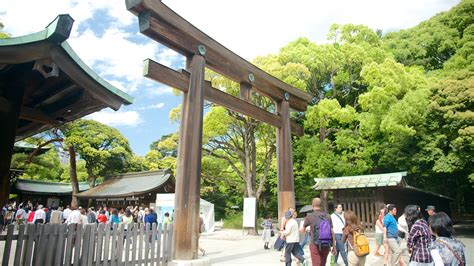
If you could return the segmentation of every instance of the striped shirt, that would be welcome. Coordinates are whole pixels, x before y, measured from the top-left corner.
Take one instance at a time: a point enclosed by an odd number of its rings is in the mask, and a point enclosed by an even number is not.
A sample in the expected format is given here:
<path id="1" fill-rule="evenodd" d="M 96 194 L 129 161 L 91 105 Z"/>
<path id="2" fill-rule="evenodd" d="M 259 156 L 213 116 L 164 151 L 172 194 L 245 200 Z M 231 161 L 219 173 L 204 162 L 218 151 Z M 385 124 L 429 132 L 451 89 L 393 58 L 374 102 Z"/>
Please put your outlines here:
<path id="1" fill-rule="evenodd" d="M 408 238 L 407 242 L 407 246 L 412 249 L 412 253 L 409 261 L 417 262 L 426 263 L 431 263 L 432 259 L 428 247 L 431 241 L 431 236 L 427 222 L 423 219 L 418 219 L 414 224 L 411 229 Z"/>

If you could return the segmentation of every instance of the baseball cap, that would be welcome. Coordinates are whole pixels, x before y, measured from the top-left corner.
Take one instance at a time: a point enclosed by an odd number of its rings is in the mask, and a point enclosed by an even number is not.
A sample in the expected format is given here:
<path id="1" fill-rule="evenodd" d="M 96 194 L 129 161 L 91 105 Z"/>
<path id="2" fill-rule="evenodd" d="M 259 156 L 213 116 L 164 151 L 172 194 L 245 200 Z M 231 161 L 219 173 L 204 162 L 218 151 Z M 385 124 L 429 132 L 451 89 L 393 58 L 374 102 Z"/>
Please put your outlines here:
<path id="1" fill-rule="evenodd" d="M 428 205 L 426 209 L 424 210 L 426 211 L 431 210 L 435 210 L 435 206 L 431 205 Z"/>
<path id="2" fill-rule="evenodd" d="M 287 211 L 286 213 L 285 211 L 285 218 L 287 219 L 291 217 L 292 217 L 292 212 L 291 211 Z"/>

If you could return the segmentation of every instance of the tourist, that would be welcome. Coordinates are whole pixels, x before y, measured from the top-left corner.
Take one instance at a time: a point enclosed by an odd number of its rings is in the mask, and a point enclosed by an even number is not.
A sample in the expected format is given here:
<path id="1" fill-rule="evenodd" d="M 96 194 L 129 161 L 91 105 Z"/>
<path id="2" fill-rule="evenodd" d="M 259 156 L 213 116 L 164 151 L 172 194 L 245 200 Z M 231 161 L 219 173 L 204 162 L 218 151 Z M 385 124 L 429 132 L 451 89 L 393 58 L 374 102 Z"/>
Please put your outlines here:
<path id="1" fill-rule="evenodd" d="M 63 218 L 63 222 L 66 222 L 68 220 L 69 216 L 72 211 L 69 205 L 68 206 L 67 204 L 66 209 L 65 208 L 62 212 L 63 217 L 61 218 Z"/>
<path id="2" fill-rule="evenodd" d="M 354 232 L 360 232 L 362 229 L 360 225 L 360 221 L 353 211 L 348 210 L 344 214 L 346 224 L 343 231 L 342 242 L 345 243 L 347 242 L 348 250 L 348 265 L 355 266 L 360 266 L 365 265 L 366 260 L 366 256 L 357 256 L 354 250 L 355 245 L 354 240 Z"/>
<path id="3" fill-rule="evenodd" d="M 409 231 L 407 242 L 407 246 L 411 251 L 411 255 L 409 261 L 409 266 L 416 266 L 431 265 L 432 263 L 432 259 L 428 247 L 431 240 L 431 235 L 428 224 L 419 210 L 419 206 L 415 205 L 408 205 L 405 209 L 406 220 L 408 225 Z"/>
<path id="4" fill-rule="evenodd" d="M 137 215 L 137 222 L 140 223 L 144 223 L 145 212 L 143 208 L 144 207 L 139 207 Z"/>
<path id="5" fill-rule="evenodd" d="M 19 208 L 16 213 L 15 216 L 16 222 L 18 226 L 24 224 L 25 224 L 25 222 L 28 217 L 28 211 L 27 207 L 23 207 L 25 208 Z"/>
<path id="6" fill-rule="evenodd" d="M 409 232 L 409 230 L 406 218 L 406 213 L 407 207 L 413 206 L 415 205 L 407 205 L 405 208 L 405 212 L 397 219 L 398 239 L 398 243 L 400 247 L 402 254 L 400 260 L 400 265 L 402 266 L 406 265 L 409 260 L 409 254 L 407 244 L 407 240 Z"/>
<path id="7" fill-rule="evenodd" d="M 169 226 L 172 222 L 172 220 L 169 213 L 167 211 L 164 215 L 164 218 L 163 223 Z"/>
<path id="8" fill-rule="evenodd" d="M 343 232 L 344 229 L 346 224 L 344 219 L 343 208 L 341 204 L 337 204 L 335 210 L 331 215 L 331 220 L 336 241 L 336 252 L 334 260 L 336 264 L 337 263 L 339 254 L 340 254 L 346 266 L 348 265 L 347 255 L 346 251 L 345 246 L 342 240 Z"/>
<path id="9" fill-rule="evenodd" d="M 264 249 L 270 249 L 269 246 L 268 246 L 272 236 L 273 230 L 272 216 L 269 214 L 267 214 L 265 218 L 261 224 L 263 231 L 262 236 L 264 244 Z"/>
<path id="10" fill-rule="evenodd" d="M 452 222 L 450 218 L 447 214 L 442 212 L 432 214 L 429 219 L 429 224 L 431 231 L 436 238 L 435 240 L 430 243 L 429 250 L 435 265 L 466 265 L 466 261 L 464 249 L 464 244 L 458 240 L 453 237 L 453 226 Z"/>
<path id="11" fill-rule="evenodd" d="M 281 216 L 280 229 L 280 230 L 284 230 L 287 220 L 284 215 L 282 218 Z M 286 261 L 285 254 L 285 246 L 283 246 L 282 250 L 281 248 L 280 260 L 281 262 L 285 262 Z M 289 211 L 292 213 L 293 213 L 296 211 L 295 208 L 291 207 L 289 207 L 288 210 Z M 285 240 L 285 237 L 281 235 L 279 237 L 283 240 Z M 286 241 L 283 241 L 284 245 L 286 245 Z"/>
<path id="12" fill-rule="evenodd" d="M 86 225 L 88 222 L 88 220 L 85 209 L 82 209 L 81 207 L 80 211 L 81 217 L 81 221 L 80 223 L 84 225 Z"/>
<path id="13" fill-rule="evenodd" d="M 100 225 L 100 223 L 102 224 L 106 224 L 107 222 L 107 218 L 105 214 L 105 210 L 101 210 L 99 215 L 97 217 L 97 221 Z"/>
<path id="14" fill-rule="evenodd" d="M 310 227 L 304 227 L 304 218 L 300 223 L 300 232 L 304 231 L 304 234 L 303 239 L 300 243 L 301 249 L 304 250 L 304 248 L 310 241 L 310 234 L 309 236 L 310 231 Z M 305 216 L 305 218 L 308 214 L 308 212 L 304 212 Z"/>
<path id="15" fill-rule="evenodd" d="M 9 206 L 7 209 L 6 213 L 4 215 L 4 226 L 6 226 L 13 223 L 14 216 L 14 212 L 12 206 Z"/>
<path id="16" fill-rule="evenodd" d="M 205 256 L 206 251 L 205 250 L 199 243 L 199 240 L 202 233 L 205 232 L 205 226 L 204 221 L 202 217 L 202 211 L 200 214 L 199 220 L 198 243 L 198 247 L 202 254 L 202 256 Z"/>
<path id="17" fill-rule="evenodd" d="M 320 237 L 324 234 L 324 238 L 329 237 L 330 239 L 333 234 L 332 229 L 331 219 L 329 215 L 321 210 L 321 198 L 314 198 L 312 201 L 313 212 L 305 217 L 304 221 L 303 228 L 299 228 L 302 233 L 308 225 L 310 227 L 310 231 L 311 239 L 314 240 L 314 228 L 320 225 L 324 220 L 325 224 L 329 222 L 330 232 L 319 232 Z M 316 245 L 315 241 L 311 241 L 310 245 L 310 249 L 312 264 L 313 266 L 326 265 L 326 260 L 331 248 L 337 246 L 333 237 L 331 241 L 326 241 L 320 245 Z M 329 236 L 326 235 L 329 234 Z"/>
<path id="18" fill-rule="evenodd" d="M 291 257 L 292 253 L 303 265 L 307 265 L 304 256 L 300 252 L 301 248 L 299 244 L 299 228 L 297 223 L 293 216 L 293 214 L 290 210 L 285 213 L 286 222 L 285 225 L 285 230 L 280 231 L 281 235 L 285 236 L 286 241 L 285 254 L 285 265 L 290 266 L 292 261 Z"/>
<path id="19" fill-rule="evenodd" d="M 109 221 L 111 224 L 113 228 L 114 224 L 120 224 L 121 221 L 120 220 L 118 214 L 118 210 L 115 208 L 111 210 L 112 214 L 110 217 L 110 221 Z"/>
<path id="20" fill-rule="evenodd" d="M 377 257 L 383 256 L 380 253 L 380 248 L 383 244 L 383 218 L 385 215 L 385 207 L 384 207 L 380 209 L 379 213 L 375 218 L 375 235 L 374 233 L 375 241 L 375 246 L 374 255 Z M 387 248 L 384 248 L 384 253 L 388 255 L 387 252 Z M 387 264 L 387 261 L 384 260 L 384 264 Z M 385 256 L 383 257 L 387 257 L 389 256 Z"/>
<path id="21" fill-rule="evenodd" d="M 88 210 L 87 217 L 87 222 L 91 224 L 93 224 L 97 222 L 97 215 L 94 210 L 95 210 L 94 207 L 90 207 Z"/>
<path id="22" fill-rule="evenodd" d="M 44 208 L 45 216 L 45 223 L 50 223 L 51 213 L 51 208 Z"/>
<path id="23" fill-rule="evenodd" d="M 122 218 L 122 225 L 124 226 L 124 230 L 128 230 L 130 224 L 130 229 L 133 224 L 133 217 L 131 212 L 128 208 L 125 212 L 125 213 Z"/>
<path id="24" fill-rule="evenodd" d="M 45 218 L 46 214 L 44 210 L 43 209 L 43 205 L 39 205 L 34 215 L 33 222 L 35 224 L 44 224 L 45 222 Z"/>
<path id="25" fill-rule="evenodd" d="M 397 213 L 397 209 L 394 204 L 390 204 L 387 206 L 388 214 L 384 216 L 384 221 L 383 219 L 384 227 L 384 245 L 386 242 L 388 246 L 392 253 L 390 261 L 391 261 L 391 265 L 398 265 L 400 262 L 402 251 L 399 245 L 398 240 L 398 232 L 397 221 L 395 217 Z"/>
<path id="26" fill-rule="evenodd" d="M 81 222 L 81 214 L 79 210 L 74 206 L 70 207 L 65 210 L 70 209 L 70 211 L 68 217 L 66 221 L 67 224 L 80 224 Z M 64 217 L 64 213 L 63 211 L 63 215 Z"/>
<path id="27" fill-rule="evenodd" d="M 28 214 L 27 223 L 32 224 L 34 222 L 35 212 L 36 212 L 34 208 L 35 207 L 30 207 L 30 210 Z"/>
<path id="28" fill-rule="evenodd" d="M 435 206 L 431 205 L 428 205 L 426 209 L 424 210 L 429 214 L 427 215 L 431 216 L 436 213 L 435 210 Z"/>
<path id="29" fill-rule="evenodd" d="M 145 215 L 144 222 L 145 224 L 149 224 L 150 227 L 150 229 L 153 223 L 157 223 L 157 217 L 152 208 L 148 208 L 150 209 L 146 209 L 146 213 Z"/>
<path id="30" fill-rule="evenodd" d="M 62 213 L 58 208 L 57 206 L 53 206 L 52 209 L 50 220 L 50 223 L 53 224 L 61 224 L 62 222 Z"/>

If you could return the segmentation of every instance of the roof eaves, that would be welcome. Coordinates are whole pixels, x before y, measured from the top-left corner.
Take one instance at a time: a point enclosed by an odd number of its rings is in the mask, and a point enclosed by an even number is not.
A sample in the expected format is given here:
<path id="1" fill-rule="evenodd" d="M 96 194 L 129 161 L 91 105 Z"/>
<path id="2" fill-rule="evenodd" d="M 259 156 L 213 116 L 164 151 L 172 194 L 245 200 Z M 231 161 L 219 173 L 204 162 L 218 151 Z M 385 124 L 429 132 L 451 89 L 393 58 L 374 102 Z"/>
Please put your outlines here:
<path id="1" fill-rule="evenodd" d="M 68 14 L 62 14 L 64 15 L 59 15 L 42 31 L 23 36 L 8 38 L 4 39 L 0 39 L 0 46 L 10 46 L 19 45 L 47 40 L 55 42 L 60 43 L 64 41 L 69 37 L 74 21 Z"/>
<path id="2" fill-rule="evenodd" d="M 124 92 L 112 85 L 108 82 L 95 73 L 90 67 L 86 65 L 74 51 L 67 41 L 61 43 L 62 49 L 66 52 L 77 65 L 91 78 L 99 84 L 106 90 L 116 96 L 120 98 L 124 105 L 128 105 L 133 103 L 134 99 L 133 97 Z"/>

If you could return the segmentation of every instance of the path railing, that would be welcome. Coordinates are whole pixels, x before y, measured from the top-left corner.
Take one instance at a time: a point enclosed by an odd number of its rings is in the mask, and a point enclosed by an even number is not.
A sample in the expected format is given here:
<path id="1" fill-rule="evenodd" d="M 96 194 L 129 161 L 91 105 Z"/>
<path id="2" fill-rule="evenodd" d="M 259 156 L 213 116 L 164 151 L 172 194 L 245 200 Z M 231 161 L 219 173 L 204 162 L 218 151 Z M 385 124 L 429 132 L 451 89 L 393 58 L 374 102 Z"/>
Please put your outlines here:
<path id="1" fill-rule="evenodd" d="M 0 235 L 0 241 L 4 241 L 2 266 L 11 265 L 109 265 L 166 265 L 171 257 L 172 226 L 165 224 L 146 226 L 142 224 L 129 225 L 129 231 L 123 225 L 110 227 L 110 224 L 89 224 L 85 225 L 47 224 L 29 225 L 20 225 L 17 232 L 14 225 L 7 226 L 7 235 Z"/>

